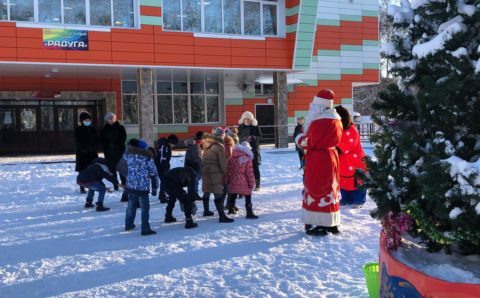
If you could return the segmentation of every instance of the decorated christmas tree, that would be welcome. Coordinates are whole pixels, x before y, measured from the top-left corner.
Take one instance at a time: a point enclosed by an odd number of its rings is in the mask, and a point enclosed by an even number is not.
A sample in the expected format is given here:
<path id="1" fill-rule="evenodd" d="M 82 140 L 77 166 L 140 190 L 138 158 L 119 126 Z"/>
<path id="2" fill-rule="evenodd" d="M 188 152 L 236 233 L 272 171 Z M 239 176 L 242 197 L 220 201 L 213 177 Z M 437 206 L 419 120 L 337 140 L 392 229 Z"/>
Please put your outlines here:
<path id="1" fill-rule="evenodd" d="M 474 0 L 462 1 L 403 0 L 399 6 L 390 6 L 388 12 L 396 29 L 393 40 L 382 45 L 382 54 L 392 62 L 392 72 L 397 82 L 389 86 L 374 106 L 384 117 L 374 118 L 380 129 L 371 139 L 375 146 L 375 157 L 367 160 L 368 173 L 364 177 L 364 184 L 378 207 L 371 214 L 382 221 L 388 248 L 398 247 L 400 233 L 406 231 L 411 235 L 421 237 L 427 244 L 430 251 L 457 251 L 463 254 L 480 253 L 480 49 L 480 4 Z"/>

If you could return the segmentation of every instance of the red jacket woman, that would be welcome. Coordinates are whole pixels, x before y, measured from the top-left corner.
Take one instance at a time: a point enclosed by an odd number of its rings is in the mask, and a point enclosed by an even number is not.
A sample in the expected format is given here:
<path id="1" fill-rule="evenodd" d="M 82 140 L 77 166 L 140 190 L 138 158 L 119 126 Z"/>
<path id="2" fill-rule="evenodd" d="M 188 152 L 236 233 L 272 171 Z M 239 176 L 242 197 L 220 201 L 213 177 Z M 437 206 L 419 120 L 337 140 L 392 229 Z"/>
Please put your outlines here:
<path id="1" fill-rule="evenodd" d="M 365 203 L 366 192 L 362 189 L 357 189 L 357 185 L 361 183 L 355 179 L 355 171 L 358 169 L 365 170 L 366 168 L 364 161 L 365 154 L 361 146 L 360 135 L 356 127 L 351 120 L 348 110 L 342 106 L 337 106 L 335 109 L 342 119 L 342 124 L 344 128 L 341 140 L 337 147 L 339 150 L 340 172 L 340 185 L 342 197 L 341 204 L 352 204 L 357 205 Z"/>

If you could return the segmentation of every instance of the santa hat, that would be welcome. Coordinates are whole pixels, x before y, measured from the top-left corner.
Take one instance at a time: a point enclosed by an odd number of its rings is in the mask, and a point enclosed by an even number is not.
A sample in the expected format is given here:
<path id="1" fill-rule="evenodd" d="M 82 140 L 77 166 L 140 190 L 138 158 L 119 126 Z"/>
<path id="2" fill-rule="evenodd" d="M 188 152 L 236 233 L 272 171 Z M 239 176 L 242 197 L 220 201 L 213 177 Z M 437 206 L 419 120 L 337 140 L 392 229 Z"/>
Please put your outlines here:
<path id="1" fill-rule="evenodd" d="M 317 104 L 323 106 L 321 107 L 332 109 L 333 107 L 333 102 L 335 95 L 333 91 L 329 89 L 322 89 L 316 94 L 318 95 L 314 97 L 313 104 Z"/>
<path id="2" fill-rule="evenodd" d="M 250 119 L 252 121 L 252 125 L 255 126 L 259 125 L 258 124 L 258 121 L 255 119 L 254 114 L 249 111 L 247 111 L 242 114 L 241 118 L 238 123 L 241 125 L 244 121 L 246 119 Z"/>
<path id="3" fill-rule="evenodd" d="M 333 102 L 335 95 L 333 91 L 329 89 L 323 89 L 318 92 L 316 96 L 314 96 L 313 100 L 310 104 L 310 108 L 305 120 L 304 127 L 304 132 L 308 131 L 308 128 L 311 122 L 319 118 L 322 113 L 327 109 L 333 109 Z"/>

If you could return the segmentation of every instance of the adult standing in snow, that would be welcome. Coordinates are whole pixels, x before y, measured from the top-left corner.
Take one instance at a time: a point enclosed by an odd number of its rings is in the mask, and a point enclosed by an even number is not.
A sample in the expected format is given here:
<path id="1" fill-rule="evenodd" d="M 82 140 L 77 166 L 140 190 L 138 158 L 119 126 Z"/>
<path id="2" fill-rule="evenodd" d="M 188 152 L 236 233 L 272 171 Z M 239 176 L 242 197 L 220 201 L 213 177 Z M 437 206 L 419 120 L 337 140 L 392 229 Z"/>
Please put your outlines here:
<path id="1" fill-rule="evenodd" d="M 259 167 L 261 163 L 260 147 L 260 143 L 262 136 L 260 128 L 258 126 L 258 122 L 250 111 L 245 111 L 242 115 L 241 119 L 239 121 L 238 134 L 240 143 L 245 141 L 249 143 L 251 147 L 254 156 L 253 161 L 253 167 L 255 179 L 256 184 L 255 189 L 257 192 L 260 188 L 260 182 L 261 180 Z"/>
<path id="2" fill-rule="evenodd" d="M 91 115 L 87 112 L 81 112 L 79 115 L 79 119 L 80 125 L 75 128 L 76 154 L 76 162 L 75 171 L 80 172 L 87 168 L 92 163 L 94 159 L 98 158 L 98 141 L 96 128 L 92 124 L 92 120 Z M 80 186 L 80 191 L 82 194 L 87 192 L 83 186 Z"/>
<path id="3" fill-rule="evenodd" d="M 297 117 L 297 124 L 294 130 L 293 138 L 295 141 L 295 139 L 298 135 L 303 133 L 304 117 Z M 300 169 L 303 169 L 304 165 L 304 152 L 303 148 L 302 148 L 297 145 L 296 146 L 296 150 L 299 156 L 300 165 Z"/>
<path id="4" fill-rule="evenodd" d="M 325 89 L 318 92 L 313 101 L 310 105 L 310 109 L 304 126 L 305 132 L 304 134 L 297 136 L 296 143 L 306 150 L 305 160 L 305 191 L 303 199 L 301 218 L 305 225 L 307 235 L 323 236 L 330 232 L 335 234 L 339 233 L 338 227 L 340 223 L 340 212 L 339 203 L 340 199 L 339 174 L 339 163 L 338 154 L 336 148 L 340 142 L 342 135 L 342 126 L 341 119 L 333 107 L 334 91 Z"/>
<path id="5" fill-rule="evenodd" d="M 340 116 L 343 127 L 343 132 L 341 140 L 337 147 L 339 153 L 340 171 L 341 205 L 349 205 L 360 206 L 364 204 L 366 199 L 366 189 L 356 187 L 361 183 L 355 179 L 355 173 L 356 169 L 365 170 L 366 168 L 364 161 L 365 154 L 362 147 L 360 139 L 360 135 L 355 125 L 352 121 L 348 110 L 342 106 L 338 106 L 334 108 Z"/>
<path id="6" fill-rule="evenodd" d="M 126 131 L 123 125 L 118 122 L 114 113 L 108 112 L 104 116 L 105 123 L 104 127 L 102 131 L 101 137 L 106 163 L 110 171 L 113 175 L 116 181 L 113 189 L 118 190 L 118 182 L 116 170 L 116 166 L 124 153 L 126 148 L 125 144 L 126 142 Z M 122 184 L 125 185 L 126 179 L 120 175 Z"/>

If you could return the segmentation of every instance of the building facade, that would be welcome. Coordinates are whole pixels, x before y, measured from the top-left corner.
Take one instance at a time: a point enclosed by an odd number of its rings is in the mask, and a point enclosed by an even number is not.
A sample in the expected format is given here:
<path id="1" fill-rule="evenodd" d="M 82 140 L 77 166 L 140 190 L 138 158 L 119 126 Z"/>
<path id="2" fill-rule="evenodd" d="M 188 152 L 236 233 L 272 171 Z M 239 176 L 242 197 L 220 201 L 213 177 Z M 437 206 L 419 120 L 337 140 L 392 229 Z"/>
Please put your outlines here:
<path id="1" fill-rule="evenodd" d="M 92 0 L 5 0 L 0 3 L 0 154 L 40 152 L 44 153 L 67 152 L 73 149 L 73 129 L 78 123 L 78 114 L 84 110 L 92 112 L 97 127 L 103 126 L 103 113 L 113 110 L 126 127 L 129 137 L 145 136 L 150 142 L 162 135 L 174 133 L 184 140 L 200 129 L 206 131 L 217 126 L 236 125 L 243 111 L 252 111 L 259 119 L 266 138 L 287 134 L 287 125 L 295 123 L 295 118 L 306 114 L 310 102 L 319 89 L 330 88 L 336 92 L 336 103 L 352 108 L 352 86 L 356 84 L 377 83 L 379 79 L 378 22 L 378 2 L 372 0 Z"/>

